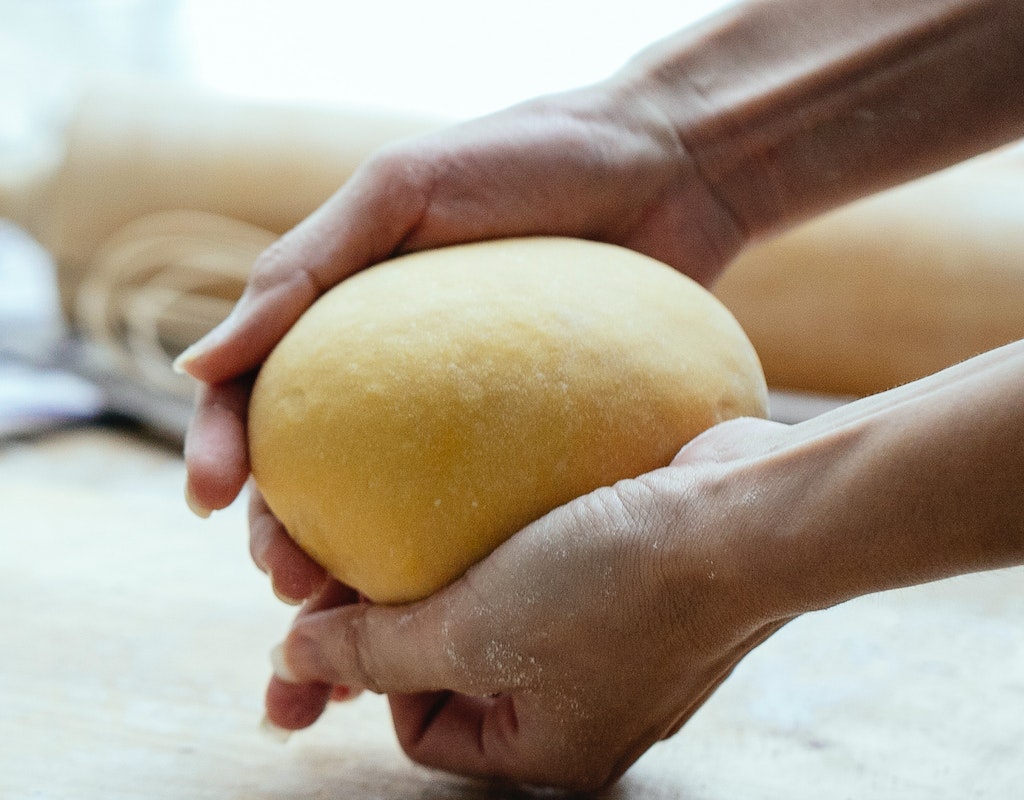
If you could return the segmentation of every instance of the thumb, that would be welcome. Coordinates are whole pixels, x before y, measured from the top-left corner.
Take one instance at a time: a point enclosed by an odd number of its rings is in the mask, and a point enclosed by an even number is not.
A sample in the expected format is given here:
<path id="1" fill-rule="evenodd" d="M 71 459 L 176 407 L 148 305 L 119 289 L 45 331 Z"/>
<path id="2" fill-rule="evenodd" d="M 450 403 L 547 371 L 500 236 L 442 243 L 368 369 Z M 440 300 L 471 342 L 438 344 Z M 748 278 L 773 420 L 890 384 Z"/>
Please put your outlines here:
<path id="1" fill-rule="evenodd" d="M 365 603 L 344 606 L 300 616 L 280 647 L 274 650 L 274 674 L 281 680 L 292 683 L 324 683 L 390 694 L 409 694 L 450 689 L 463 694 L 487 695 L 504 689 L 486 667 L 486 660 L 470 657 L 465 619 L 455 625 L 449 591 L 411 605 L 382 606 Z"/>
<path id="2" fill-rule="evenodd" d="M 245 289 L 228 318 L 176 358 L 174 369 L 207 383 L 219 383 L 255 369 L 300 316 L 321 294 L 348 276 L 395 253 L 412 225 L 421 217 L 427 191 L 417 185 L 413 170 L 389 167 L 381 157 L 364 165 L 334 196 L 264 251 L 254 263 Z M 400 187 L 395 182 L 396 173 L 404 181 Z"/>
<path id="3" fill-rule="evenodd" d="M 316 225 L 309 221 L 286 234 L 261 254 L 253 265 L 247 285 L 229 315 L 201 339 L 190 346 L 175 359 L 173 366 L 176 371 L 210 384 L 218 384 L 255 369 L 300 316 L 334 280 L 331 262 L 317 259 L 311 242 L 318 233 Z M 348 271 L 344 266 L 338 272 Z"/>

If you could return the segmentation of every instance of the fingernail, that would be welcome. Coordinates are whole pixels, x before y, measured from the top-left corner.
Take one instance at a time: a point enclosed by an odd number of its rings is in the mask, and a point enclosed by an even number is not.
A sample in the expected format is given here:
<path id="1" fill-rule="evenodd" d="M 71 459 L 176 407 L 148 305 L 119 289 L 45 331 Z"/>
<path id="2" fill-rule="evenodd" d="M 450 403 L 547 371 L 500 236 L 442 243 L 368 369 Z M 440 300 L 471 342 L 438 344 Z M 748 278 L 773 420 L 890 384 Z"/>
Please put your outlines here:
<path id="1" fill-rule="evenodd" d="M 300 682 L 285 660 L 284 648 L 284 644 L 280 643 L 271 650 L 270 658 L 274 675 L 280 680 L 286 683 L 295 684 Z"/>
<path id="2" fill-rule="evenodd" d="M 190 486 L 186 482 L 185 493 L 185 501 L 190 510 L 199 518 L 206 519 L 211 516 L 212 510 L 206 507 L 199 502 L 194 495 Z"/>
<path id="3" fill-rule="evenodd" d="M 214 328 L 201 338 L 183 350 L 172 362 L 172 369 L 179 374 L 190 374 L 189 367 L 194 362 L 211 350 L 225 338 L 223 331 L 223 323 Z"/>
<path id="4" fill-rule="evenodd" d="M 172 369 L 179 374 L 190 374 L 189 368 L 191 364 L 224 341 L 227 337 L 228 330 L 231 326 L 231 321 L 235 313 L 235 308 L 231 313 L 198 340 L 186 348 L 172 362 Z"/>
<path id="5" fill-rule="evenodd" d="M 276 724 L 270 720 L 265 714 L 260 723 L 260 730 L 269 738 L 279 743 L 286 743 L 293 732 Z"/>
<path id="6" fill-rule="evenodd" d="M 271 585 L 274 593 L 277 598 L 284 603 L 291 606 L 299 606 L 305 601 L 300 598 L 294 598 L 287 595 L 280 591 L 273 583 L 273 577 L 271 573 L 270 577 L 271 579 Z"/>
<path id="7" fill-rule="evenodd" d="M 172 368 L 174 372 L 181 375 L 185 375 L 189 374 L 188 368 L 198 357 L 203 352 L 200 348 L 198 342 L 190 346 L 180 353 L 172 362 Z"/>

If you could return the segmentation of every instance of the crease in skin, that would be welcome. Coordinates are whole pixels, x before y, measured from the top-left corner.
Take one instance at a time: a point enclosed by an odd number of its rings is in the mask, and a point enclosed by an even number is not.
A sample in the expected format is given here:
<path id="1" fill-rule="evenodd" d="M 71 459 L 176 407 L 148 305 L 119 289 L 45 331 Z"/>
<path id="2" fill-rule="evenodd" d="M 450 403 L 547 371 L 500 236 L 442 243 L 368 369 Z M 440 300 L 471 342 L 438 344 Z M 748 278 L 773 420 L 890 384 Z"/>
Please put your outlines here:
<path id="1" fill-rule="evenodd" d="M 739 212 L 735 204 L 730 201 L 727 194 L 720 185 L 714 173 L 699 155 L 696 134 L 692 136 L 684 131 L 682 126 L 669 124 L 674 133 L 679 148 L 683 152 L 698 180 L 717 207 L 724 212 L 739 242 L 747 242 L 751 240 L 753 231 L 750 225 Z M 690 91 L 690 101 L 695 97 L 705 110 L 705 114 L 709 116 L 714 106 L 712 99 L 692 76 L 686 75 L 684 79 L 686 88 Z"/>
<path id="2" fill-rule="evenodd" d="M 447 691 L 440 692 L 435 700 L 424 714 L 411 737 L 409 746 L 414 748 L 420 746 L 438 717 L 454 696 L 454 692 Z"/>

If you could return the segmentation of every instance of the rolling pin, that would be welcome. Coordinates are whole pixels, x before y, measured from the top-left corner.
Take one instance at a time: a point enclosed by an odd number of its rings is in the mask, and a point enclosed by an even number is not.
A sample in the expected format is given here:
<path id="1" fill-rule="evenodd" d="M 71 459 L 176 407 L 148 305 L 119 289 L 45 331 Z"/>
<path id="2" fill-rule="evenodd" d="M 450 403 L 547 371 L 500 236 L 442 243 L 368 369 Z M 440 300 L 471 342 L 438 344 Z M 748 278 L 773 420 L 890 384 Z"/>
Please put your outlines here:
<path id="1" fill-rule="evenodd" d="M 984 351 L 1024 337 L 1024 170 L 1017 170 L 1018 152 L 1013 163 L 1000 156 L 955 168 L 840 208 L 746 251 L 726 271 L 714 291 L 743 325 L 759 354 L 772 387 L 851 396 L 867 395 L 925 376 Z"/>

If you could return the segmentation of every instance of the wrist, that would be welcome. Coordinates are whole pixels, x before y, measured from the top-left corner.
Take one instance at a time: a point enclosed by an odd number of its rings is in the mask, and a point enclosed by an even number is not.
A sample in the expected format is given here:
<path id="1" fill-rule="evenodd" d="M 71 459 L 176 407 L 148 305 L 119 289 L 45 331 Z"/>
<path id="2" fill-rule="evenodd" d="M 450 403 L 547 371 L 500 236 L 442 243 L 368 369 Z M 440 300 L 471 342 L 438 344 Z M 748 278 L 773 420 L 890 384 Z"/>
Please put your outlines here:
<path id="1" fill-rule="evenodd" d="M 1024 564 L 1024 503 L 1018 486 L 1024 470 L 1023 405 L 1024 342 L 1017 342 L 911 384 L 857 402 L 788 429 L 769 447 L 725 470 L 732 498 L 755 497 L 747 510 L 737 505 L 735 527 L 744 531 L 749 580 L 767 582 L 772 588 L 770 613 L 786 616 L 824 608 L 867 594 L 904 587 L 969 573 Z"/>
<path id="2" fill-rule="evenodd" d="M 757 419 L 739 419 L 716 426 L 686 446 L 669 467 L 641 477 L 652 498 L 648 520 L 663 520 L 667 536 L 658 543 L 659 573 L 665 577 L 666 592 L 684 629 L 700 608 L 717 629 L 697 633 L 709 641 L 718 639 L 718 630 L 745 638 L 767 628 L 774 629 L 813 607 L 813 599 L 805 586 L 795 585 L 785 566 L 786 543 L 779 540 L 773 501 L 779 487 L 776 481 L 766 480 L 761 465 L 785 434 L 781 425 Z"/>
<path id="3" fill-rule="evenodd" d="M 636 209 L 642 217 L 639 226 L 661 231 L 669 243 L 667 247 L 658 244 L 653 237 L 644 237 L 632 246 L 678 269 L 708 287 L 750 241 L 746 226 L 695 157 L 680 131 L 681 123 L 677 109 L 680 90 L 668 91 L 655 70 L 649 70 L 638 59 L 593 88 L 601 93 L 601 101 L 592 105 L 618 128 L 618 135 L 635 143 L 634 152 L 647 153 L 645 169 L 660 185 L 647 208 Z M 678 253 L 686 254 L 682 261 L 674 255 Z"/>

